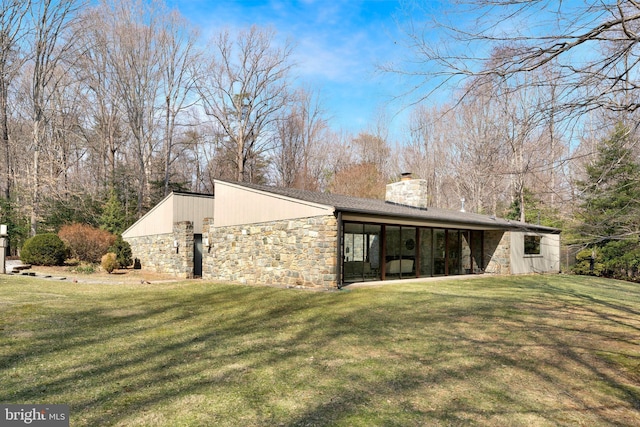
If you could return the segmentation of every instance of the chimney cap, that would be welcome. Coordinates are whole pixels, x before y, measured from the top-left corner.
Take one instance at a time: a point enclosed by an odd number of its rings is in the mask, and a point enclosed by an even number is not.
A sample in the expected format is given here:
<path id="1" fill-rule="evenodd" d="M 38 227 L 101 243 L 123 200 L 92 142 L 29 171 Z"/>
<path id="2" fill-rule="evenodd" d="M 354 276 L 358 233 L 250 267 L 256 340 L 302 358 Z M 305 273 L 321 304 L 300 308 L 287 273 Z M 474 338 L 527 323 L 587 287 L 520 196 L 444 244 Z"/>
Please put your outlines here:
<path id="1" fill-rule="evenodd" d="M 401 173 L 401 180 L 408 180 L 412 179 L 412 172 L 403 172 L 405 173 Z"/>

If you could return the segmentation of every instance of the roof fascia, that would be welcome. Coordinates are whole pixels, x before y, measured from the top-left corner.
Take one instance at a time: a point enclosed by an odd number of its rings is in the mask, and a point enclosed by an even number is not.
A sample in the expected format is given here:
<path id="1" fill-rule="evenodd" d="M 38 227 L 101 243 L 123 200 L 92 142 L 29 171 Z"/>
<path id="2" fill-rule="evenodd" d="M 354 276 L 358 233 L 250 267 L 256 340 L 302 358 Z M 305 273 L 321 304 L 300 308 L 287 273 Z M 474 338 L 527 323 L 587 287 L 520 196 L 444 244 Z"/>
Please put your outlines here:
<path id="1" fill-rule="evenodd" d="M 425 223 L 434 224 L 429 226 L 437 227 L 439 225 L 463 229 L 492 230 L 519 231 L 542 232 L 544 233 L 560 234 L 561 230 L 553 228 L 523 223 L 493 224 L 476 221 L 460 222 L 462 221 L 449 220 L 445 218 L 433 219 L 422 218 L 410 215 L 394 214 L 390 214 L 381 212 L 365 211 L 356 209 L 340 208 L 335 210 L 347 214 L 359 215 L 368 218 L 373 221 L 377 218 L 393 221 L 393 219 L 397 219 L 411 223 L 413 223 L 418 226 Z"/>

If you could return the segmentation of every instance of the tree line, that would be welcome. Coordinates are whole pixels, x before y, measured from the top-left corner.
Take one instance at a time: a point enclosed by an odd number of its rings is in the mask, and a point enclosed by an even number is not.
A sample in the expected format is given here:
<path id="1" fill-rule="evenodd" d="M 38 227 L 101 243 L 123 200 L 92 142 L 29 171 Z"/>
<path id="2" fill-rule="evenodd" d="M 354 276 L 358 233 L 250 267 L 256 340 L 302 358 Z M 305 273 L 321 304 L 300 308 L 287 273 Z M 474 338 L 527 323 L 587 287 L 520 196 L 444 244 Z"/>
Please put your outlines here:
<path id="1" fill-rule="evenodd" d="M 355 135 L 333 127 L 320 90 L 296 79 L 295 40 L 280 40 L 274 29 L 255 26 L 232 31 L 222 28 L 206 38 L 178 12 L 159 0 L 103 0 L 91 3 L 79 0 L 3 0 L 0 21 L 0 219 L 9 225 L 14 253 L 26 237 L 78 221 L 120 232 L 173 190 L 213 193 L 213 179 L 254 182 L 382 199 L 385 185 L 407 171 L 429 183 L 430 206 L 471 211 L 563 228 L 576 250 L 616 240 L 637 239 L 635 201 L 624 215 L 625 232 L 589 229 L 594 187 L 604 192 L 604 171 L 614 170 L 619 158 L 603 166 L 603 148 L 615 140 L 627 161 L 638 163 L 635 83 L 638 7 L 633 4 L 598 2 L 581 10 L 563 2 L 557 9 L 544 2 L 468 2 L 484 21 L 469 22 L 469 27 L 431 20 L 418 1 L 409 8 L 405 39 L 412 61 L 380 67 L 384 71 L 408 78 L 407 117 L 398 135 L 390 137 L 390 119 L 383 106 L 368 126 Z M 548 16 L 547 26 L 529 34 L 501 31 L 493 24 L 510 19 L 528 20 Z M 448 87 L 447 100 L 434 102 L 430 94 Z M 629 189 L 639 182 L 636 171 L 624 175 Z M 427 37 L 430 28 L 446 35 L 439 42 Z M 597 44 L 588 56 L 579 49 Z M 457 11 L 470 11 L 460 2 Z M 558 32 L 551 22 L 561 23 Z"/>

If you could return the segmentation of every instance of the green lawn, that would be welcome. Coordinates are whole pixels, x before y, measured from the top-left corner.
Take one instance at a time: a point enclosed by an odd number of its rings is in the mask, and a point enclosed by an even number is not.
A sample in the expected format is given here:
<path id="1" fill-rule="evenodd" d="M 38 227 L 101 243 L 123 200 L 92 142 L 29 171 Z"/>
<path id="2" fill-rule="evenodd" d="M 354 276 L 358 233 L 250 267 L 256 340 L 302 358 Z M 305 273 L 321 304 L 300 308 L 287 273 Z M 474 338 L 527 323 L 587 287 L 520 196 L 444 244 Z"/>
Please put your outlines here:
<path id="1" fill-rule="evenodd" d="M 70 404 L 71 426 L 225 426 L 347 426 L 476 425 L 513 426 L 640 425 L 640 286 L 629 283 L 572 276 L 491 277 L 322 292 L 214 284 L 198 281 L 144 285 L 83 284 L 0 275 L 0 403 Z"/>

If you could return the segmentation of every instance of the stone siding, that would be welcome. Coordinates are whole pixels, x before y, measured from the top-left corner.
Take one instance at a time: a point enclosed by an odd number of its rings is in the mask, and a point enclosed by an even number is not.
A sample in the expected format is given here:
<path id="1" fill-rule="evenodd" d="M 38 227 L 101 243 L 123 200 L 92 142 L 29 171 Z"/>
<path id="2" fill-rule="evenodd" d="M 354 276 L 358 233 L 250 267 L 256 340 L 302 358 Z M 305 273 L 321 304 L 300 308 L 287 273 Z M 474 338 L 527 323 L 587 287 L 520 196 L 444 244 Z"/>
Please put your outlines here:
<path id="1" fill-rule="evenodd" d="M 333 215 L 277 221 L 256 224 L 220 227 L 215 227 L 212 219 L 205 219 L 203 229 L 203 236 L 208 238 L 210 248 L 203 248 L 203 278 L 262 285 L 278 285 L 292 287 L 337 288 L 337 220 Z"/>
<path id="2" fill-rule="evenodd" d="M 386 194 L 385 199 L 387 202 L 409 206 L 425 209 L 427 208 L 428 200 L 428 184 L 426 180 L 422 179 L 408 179 L 386 185 Z"/>
<path id="3" fill-rule="evenodd" d="M 171 274 L 177 277 L 186 278 L 193 278 L 194 245 L 193 224 L 189 221 L 174 223 L 173 234 L 162 234 L 137 237 L 132 237 L 125 239 L 131 246 L 132 250 L 132 256 L 139 259 L 141 263 L 142 269 L 165 274 Z M 177 249 L 174 245 L 174 241 L 178 243 Z"/>
<path id="4" fill-rule="evenodd" d="M 484 242 L 485 272 L 490 273 L 506 275 L 511 274 L 510 257 L 510 249 L 511 243 L 510 232 L 506 231 L 500 231 L 488 230 L 484 232 Z"/>

